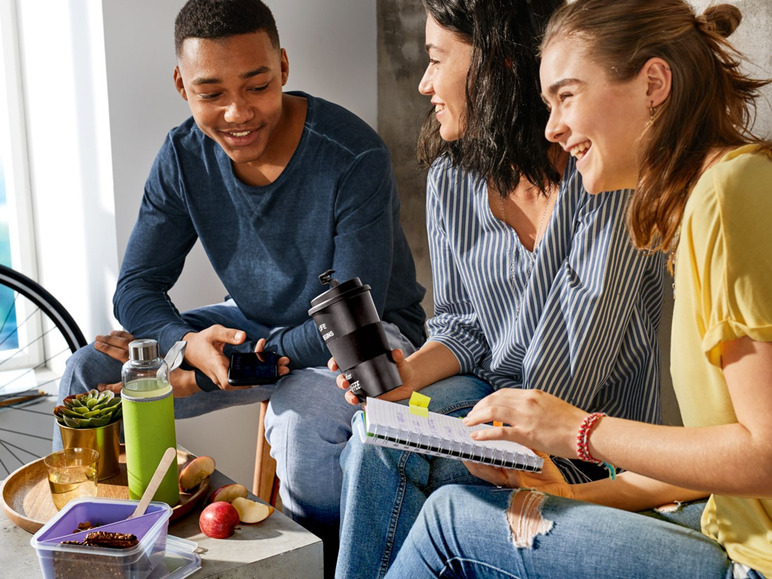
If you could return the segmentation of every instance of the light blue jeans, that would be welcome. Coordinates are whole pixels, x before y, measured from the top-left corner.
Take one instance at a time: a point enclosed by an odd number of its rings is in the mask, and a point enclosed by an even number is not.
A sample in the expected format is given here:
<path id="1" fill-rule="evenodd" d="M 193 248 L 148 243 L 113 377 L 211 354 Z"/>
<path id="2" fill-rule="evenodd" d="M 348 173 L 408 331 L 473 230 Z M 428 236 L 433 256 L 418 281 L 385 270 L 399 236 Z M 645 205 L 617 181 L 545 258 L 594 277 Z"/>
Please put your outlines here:
<path id="1" fill-rule="evenodd" d="M 455 483 L 489 485 L 484 481 L 471 475 L 461 461 L 434 457 L 416 453 L 399 451 L 363 444 L 355 434 L 349 441 L 340 458 L 343 471 L 343 483 L 341 499 L 340 547 L 335 576 L 342 578 L 362 577 L 369 579 L 383 576 L 406 537 L 429 495 L 441 486 Z M 463 417 L 480 399 L 494 391 L 490 384 L 471 375 L 459 375 L 438 382 L 420 391 L 431 398 L 429 409 L 434 412 Z"/>
<path id="2" fill-rule="evenodd" d="M 536 531 L 528 525 L 518 527 L 518 538 L 533 537 L 532 544 L 515 546 L 507 515 L 513 490 L 455 485 L 438 490 L 427 501 L 388 573 L 388 578 L 465 577 L 523 578 L 527 577 L 614 578 L 626 579 L 663 577 L 696 578 L 732 578 L 733 565 L 720 545 L 699 531 L 699 518 L 705 502 L 690 503 L 671 515 L 661 515 L 652 511 L 634 513 L 557 497 L 540 495 L 544 503 L 533 508 L 548 525 Z M 760 578 L 760 574 L 750 570 L 749 578 Z"/>
<path id="3" fill-rule="evenodd" d="M 271 398 L 266 419 L 266 436 L 271 446 L 271 455 L 276 458 L 283 512 L 324 540 L 325 564 L 328 570 L 333 569 L 337 554 L 341 472 L 339 462 L 340 454 L 351 434 L 351 419 L 358 408 L 348 404 L 335 381 L 336 376 L 325 367 L 294 370 L 275 384 L 239 390 L 200 392 L 188 397 L 174 399 L 175 417 L 179 419 L 192 417 L 235 405 L 251 404 Z M 115 383 L 121 380 L 122 363 L 98 351 L 90 344 L 71 355 L 60 383 L 59 402 L 68 395 L 86 391 L 100 383 Z M 269 334 L 270 329 L 246 319 L 230 299 L 223 303 L 186 312 L 183 316 L 194 328 L 201 329 L 217 324 L 246 331 L 249 341 L 237 349 L 249 351 L 254 348 L 254 341 Z M 384 321 L 384 327 L 392 348 L 401 348 L 408 356 L 416 348 L 403 336 L 396 325 Z M 59 428 L 54 424 L 54 450 L 60 449 L 62 444 Z"/>

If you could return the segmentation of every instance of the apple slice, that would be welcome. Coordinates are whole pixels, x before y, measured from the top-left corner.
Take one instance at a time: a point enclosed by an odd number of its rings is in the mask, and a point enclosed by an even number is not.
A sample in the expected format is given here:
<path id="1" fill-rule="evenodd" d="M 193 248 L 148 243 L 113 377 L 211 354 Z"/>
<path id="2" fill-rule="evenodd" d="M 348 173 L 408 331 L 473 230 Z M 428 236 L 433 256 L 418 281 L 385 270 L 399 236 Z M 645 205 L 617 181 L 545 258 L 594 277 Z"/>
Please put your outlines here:
<path id="1" fill-rule="evenodd" d="M 200 456 L 195 458 L 183 466 L 179 474 L 179 486 L 182 491 L 187 492 L 194 488 L 204 480 L 213 474 L 215 467 L 215 462 L 213 458 L 208 456 Z"/>
<path id="2" fill-rule="evenodd" d="M 275 511 L 274 507 L 242 497 L 236 497 L 231 504 L 236 508 L 239 515 L 240 522 L 249 524 L 261 522 L 270 516 Z"/>
<path id="3" fill-rule="evenodd" d="M 231 483 L 220 487 L 212 493 L 211 493 L 209 501 L 211 503 L 221 501 L 232 503 L 234 499 L 240 497 L 245 499 L 248 495 L 248 490 L 244 485 L 237 483 Z"/>

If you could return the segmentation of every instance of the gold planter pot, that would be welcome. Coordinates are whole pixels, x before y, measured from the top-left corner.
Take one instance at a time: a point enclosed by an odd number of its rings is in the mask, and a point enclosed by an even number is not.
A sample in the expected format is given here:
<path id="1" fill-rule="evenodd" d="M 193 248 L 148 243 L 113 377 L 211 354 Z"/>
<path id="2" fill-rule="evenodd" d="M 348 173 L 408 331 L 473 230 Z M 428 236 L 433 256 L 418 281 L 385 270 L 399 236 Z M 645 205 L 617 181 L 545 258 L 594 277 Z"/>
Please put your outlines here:
<path id="1" fill-rule="evenodd" d="M 118 474 L 119 470 L 120 440 L 120 433 L 121 419 L 105 426 L 96 428 L 72 428 L 59 424 L 64 448 L 91 448 L 99 452 L 100 456 L 97 465 L 97 478 L 101 481 Z"/>

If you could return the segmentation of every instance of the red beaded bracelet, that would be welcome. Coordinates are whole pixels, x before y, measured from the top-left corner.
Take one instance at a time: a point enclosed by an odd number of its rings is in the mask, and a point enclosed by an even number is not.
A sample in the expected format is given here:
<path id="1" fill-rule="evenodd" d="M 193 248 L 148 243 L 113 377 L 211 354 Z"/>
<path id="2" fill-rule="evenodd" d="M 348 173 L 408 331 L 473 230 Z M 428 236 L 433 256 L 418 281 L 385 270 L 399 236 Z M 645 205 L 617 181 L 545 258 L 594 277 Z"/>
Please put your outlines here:
<path id="1" fill-rule="evenodd" d="M 614 466 L 610 464 L 597 459 L 592 456 L 589 450 L 589 438 L 592 430 L 600 419 L 607 415 L 601 412 L 597 412 L 587 415 L 584 419 L 581 424 L 578 431 L 576 441 L 576 451 L 578 458 L 584 461 L 604 466 L 609 472 L 611 478 L 614 479 L 616 475 L 616 470 Z"/>

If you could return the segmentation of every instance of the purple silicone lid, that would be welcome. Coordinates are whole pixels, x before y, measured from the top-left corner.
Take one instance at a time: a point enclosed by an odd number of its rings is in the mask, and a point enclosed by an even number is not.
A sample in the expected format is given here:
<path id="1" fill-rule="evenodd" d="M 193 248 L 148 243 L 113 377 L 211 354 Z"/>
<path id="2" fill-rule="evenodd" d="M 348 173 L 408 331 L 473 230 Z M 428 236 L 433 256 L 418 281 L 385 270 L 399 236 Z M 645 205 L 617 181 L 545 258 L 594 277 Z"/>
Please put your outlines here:
<path id="1" fill-rule="evenodd" d="M 134 534 L 139 541 L 164 518 L 168 520 L 171 515 L 171 508 L 163 502 L 151 502 L 144 515 L 131 519 L 127 518 L 134 512 L 138 501 L 102 499 L 77 499 L 71 502 L 37 533 L 35 537 L 38 542 L 57 543 L 68 540 L 78 540 L 85 537 L 85 532 L 100 530 Z M 88 521 L 99 528 L 73 533 L 84 521 Z"/>
<path id="2" fill-rule="evenodd" d="M 49 536 L 39 539 L 40 542 L 53 543 L 61 543 L 65 541 L 83 541 L 89 532 L 98 531 L 122 533 L 135 535 L 138 541 L 141 541 L 146 534 L 156 523 L 160 519 L 165 515 L 164 511 L 160 509 L 154 512 L 130 519 L 126 519 L 93 527 L 88 529 L 62 536 Z"/>

